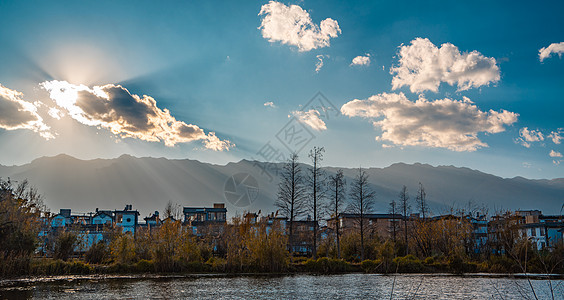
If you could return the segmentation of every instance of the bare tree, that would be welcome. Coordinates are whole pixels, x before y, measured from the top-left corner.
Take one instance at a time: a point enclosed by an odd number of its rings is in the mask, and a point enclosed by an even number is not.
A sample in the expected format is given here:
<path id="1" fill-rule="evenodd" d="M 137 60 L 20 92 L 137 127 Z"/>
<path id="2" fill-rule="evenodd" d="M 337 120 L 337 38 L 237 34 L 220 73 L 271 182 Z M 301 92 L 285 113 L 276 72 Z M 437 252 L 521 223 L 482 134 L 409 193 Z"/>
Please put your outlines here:
<path id="1" fill-rule="evenodd" d="M 423 220 L 428 216 L 429 209 L 427 204 L 426 197 L 426 193 L 424 188 L 421 182 L 419 184 L 419 189 L 417 194 L 416 199 L 417 206 Z"/>
<path id="2" fill-rule="evenodd" d="M 394 243 L 396 242 L 396 238 L 397 234 L 396 233 L 398 228 L 396 218 L 395 219 L 397 212 L 398 214 L 398 208 L 397 203 L 395 199 L 391 199 L 393 200 L 389 203 L 389 212 L 392 216 L 392 223 L 390 227 L 391 227 L 392 235 Z"/>
<path id="3" fill-rule="evenodd" d="M 182 218 L 182 214 L 180 205 L 169 200 L 166 205 L 163 214 L 164 219 L 166 219 L 170 217 L 174 219 L 175 220 L 179 220 Z"/>
<path id="4" fill-rule="evenodd" d="M 325 175 L 320 166 L 320 162 L 322 161 L 323 157 L 324 148 L 314 147 L 308 155 L 312 162 L 312 166 L 309 170 L 309 173 L 307 178 L 309 189 L 310 208 L 313 214 L 314 227 L 313 230 L 313 244 L 312 255 L 315 260 L 317 257 L 318 223 L 319 216 L 322 210 L 319 207 L 325 196 Z"/>
<path id="5" fill-rule="evenodd" d="M 374 203 L 375 198 L 375 194 L 370 187 L 368 181 L 368 174 L 361 168 L 359 168 L 359 173 L 355 178 L 351 185 L 350 194 L 350 205 L 349 207 L 352 213 L 356 214 L 359 216 L 358 220 L 360 233 L 361 243 L 361 259 L 364 260 L 364 235 L 366 222 L 365 217 L 366 213 L 371 213 Z"/>
<path id="6" fill-rule="evenodd" d="M 289 219 L 289 240 L 290 250 L 292 253 L 294 228 L 294 220 L 305 212 L 306 189 L 301 167 L 298 161 L 298 154 L 293 152 L 281 171 L 281 180 L 279 184 L 277 198 L 275 204 L 280 210 L 280 213 L 284 216 Z"/>
<path id="7" fill-rule="evenodd" d="M 333 198 L 331 207 L 332 213 L 335 219 L 335 231 L 336 239 L 337 255 L 339 259 L 341 258 L 340 239 L 340 230 L 339 215 L 341 211 L 345 198 L 346 188 L 346 182 L 344 178 L 343 170 L 340 168 L 334 176 L 330 176 L 329 180 L 330 190 Z"/>
<path id="8" fill-rule="evenodd" d="M 408 229 L 407 224 L 408 214 L 410 210 L 409 197 L 408 191 L 406 186 L 404 185 L 399 195 L 399 206 L 401 213 L 402 211 L 404 226 L 404 231 L 405 235 L 404 236 L 405 240 L 406 254 L 410 253 L 409 252 L 408 241 Z"/>

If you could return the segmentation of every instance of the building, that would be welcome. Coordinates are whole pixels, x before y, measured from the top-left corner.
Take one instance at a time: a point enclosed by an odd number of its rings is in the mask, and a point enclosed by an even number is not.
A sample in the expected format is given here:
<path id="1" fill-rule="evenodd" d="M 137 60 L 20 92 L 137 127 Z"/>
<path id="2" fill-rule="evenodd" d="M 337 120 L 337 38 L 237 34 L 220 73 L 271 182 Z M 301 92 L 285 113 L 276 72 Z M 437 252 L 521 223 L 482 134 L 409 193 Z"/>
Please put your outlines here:
<path id="1" fill-rule="evenodd" d="M 555 216 L 543 215 L 539 210 L 533 210 L 529 211 L 517 211 L 515 214 L 520 217 L 519 228 L 520 237 L 525 237 L 532 243 L 533 247 L 539 250 L 549 247 L 549 248 L 554 247 L 557 243 L 562 241 L 562 236 L 561 231 L 564 227 L 562 216 Z"/>
<path id="2" fill-rule="evenodd" d="M 123 228 L 123 232 L 130 232 L 135 235 L 135 231 L 138 224 L 138 220 L 139 212 L 136 210 L 132 210 L 132 205 L 128 205 L 122 210 L 114 210 L 115 225 L 119 227 Z"/>
<path id="3" fill-rule="evenodd" d="M 162 222 L 161 222 L 160 218 L 159 213 L 158 211 L 155 211 L 151 216 L 147 217 L 144 218 L 145 223 L 144 225 L 149 228 L 156 227 L 160 226 Z"/>
<path id="4" fill-rule="evenodd" d="M 71 231 L 77 234 L 79 241 L 75 248 L 75 252 L 85 252 L 95 243 L 105 240 L 110 230 L 116 226 L 122 228 L 123 232 L 128 232 L 135 234 L 136 228 L 139 226 L 138 221 L 139 211 L 133 210 L 131 205 L 126 205 L 124 210 L 100 210 L 96 208 L 95 212 L 86 213 L 72 214 L 72 209 L 60 209 L 60 212 L 49 218 L 43 218 L 42 224 L 49 225 L 42 228 L 39 233 L 40 246 L 38 252 L 48 256 L 49 249 L 53 249 L 57 236 L 64 231 Z"/>
<path id="5" fill-rule="evenodd" d="M 377 236 L 384 239 L 393 238 L 394 230 L 398 236 L 403 228 L 403 216 L 399 214 L 364 214 L 365 230 L 365 234 L 368 236 Z M 337 218 L 333 217 L 327 221 L 327 226 L 332 232 L 336 231 L 338 225 L 341 234 L 347 234 L 353 232 L 358 232 L 360 225 L 360 214 L 344 213 L 340 213 Z"/>
<path id="6" fill-rule="evenodd" d="M 524 210 L 513 213 L 508 212 L 502 215 L 493 216 L 488 225 L 488 244 L 490 245 L 492 253 L 497 254 L 504 254 L 508 244 L 510 244 L 519 239 L 525 238 L 530 241 L 534 248 L 539 250 L 546 249 L 550 250 L 558 243 L 562 243 L 563 239 L 564 219 L 562 215 L 558 216 L 543 215 L 541 211 L 537 210 Z"/>
<path id="7" fill-rule="evenodd" d="M 194 234 L 200 236 L 208 234 L 219 235 L 225 228 L 227 217 L 226 218 L 227 210 L 224 203 L 214 203 L 213 207 L 183 207 L 184 220 L 183 224 L 192 228 Z"/>

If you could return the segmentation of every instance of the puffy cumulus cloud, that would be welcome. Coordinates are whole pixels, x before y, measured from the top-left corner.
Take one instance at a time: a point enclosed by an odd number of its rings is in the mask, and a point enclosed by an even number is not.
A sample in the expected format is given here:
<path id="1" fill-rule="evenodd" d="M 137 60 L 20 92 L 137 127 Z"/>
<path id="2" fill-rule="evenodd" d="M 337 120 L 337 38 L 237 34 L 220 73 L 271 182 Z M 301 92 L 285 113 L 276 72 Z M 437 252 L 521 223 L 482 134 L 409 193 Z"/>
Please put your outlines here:
<path id="1" fill-rule="evenodd" d="M 560 144 L 563 139 L 564 139 L 563 135 L 564 131 L 564 128 L 560 128 L 556 131 L 552 131 L 548 136 L 555 144 Z"/>
<path id="2" fill-rule="evenodd" d="M 349 65 L 352 66 L 369 66 L 371 61 L 369 53 L 364 56 L 358 56 L 354 58 L 353 59 L 351 64 Z"/>
<path id="3" fill-rule="evenodd" d="M 494 58 L 484 56 L 480 53 L 476 51 L 461 53 L 457 47 L 449 43 L 442 44 L 440 48 L 434 45 L 429 39 L 417 38 L 408 45 L 401 46 L 399 53 L 399 65 L 391 68 L 390 73 L 394 76 L 392 80 L 393 89 L 397 89 L 403 86 L 409 86 L 412 92 L 422 92 L 426 90 L 437 92 L 441 82 L 445 82 L 451 85 L 457 85 L 458 91 L 467 90 L 473 87 L 478 87 L 483 85 L 487 85 L 491 82 L 496 82 L 500 80 L 500 71 Z"/>
<path id="4" fill-rule="evenodd" d="M 204 130 L 195 125 L 176 120 L 167 109 L 158 108 L 155 99 L 146 95 L 142 97 L 132 94 L 122 86 L 110 84 L 102 86 L 95 86 L 91 88 L 84 85 L 76 85 L 63 81 L 48 81 L 41 84 L 44 89 L 48 91 L 52 100 L 72 118 L 85 125 L 102 127 L 108 129 L 113 133 L 122 137 L 129 137 L 154 142 L 163 141 L 166 146 L 173 146 L 179 143 L 184 143 L 198 140 L 202 140 L 206 148 L 218 151 L 228 150 L 235 145 L 226 140 L 222 141 L 217 138 L 214 132 L 206 134 Z"/>
<path id="5" fill-rule="evenodd" d="M 541 62 L 545 59 L 550 57 L 553 53 L 558 54 L 560 58 L 564 52 L 564 42 L 560 42 L 562 43 L 553 43 L 546 47 L 539 49 L 539 59 Z"/>
<path id="6" fill-rule="evenodd" d="M 474 151 L 481 147 L 488 146 L 478 138 L 478 133 L 482 132 L 489 133 L 496 133 L 504 131 L 506 125 L 512 124 L 517 121 L 518 114 L 504 110 L 499 112 L 491 110 L 487 112 L 479 110 L 466 96 L 463 100 L 453 100 L 446 98 L 441 100 L 429 101 L 422 97 L 415 102 L 409 101 L 403 93 L 384 93 L 374 95 L 365 100 L 353 100 L 343 105 L 340 111 L 345 115 L 352 117 L 362 117 L 374 119 L 372 124 L 383 132 L 375 139 L 401 146 L 421 146 L 441 148 L 445 148 L 455 151 Z"/>
<path id="7" fill-rule="evenodd" d="M 308 125 L 308 126 L 317 131 L 322 131 L 327 129 L 325 122 L 320 118 L 320 112 L 314 109 L 310 109 L 309 111 L 292 111 L 291 114 L 304 124 Z"/>
<path id="8" fill-rule="evenodd" d="M 50 131 L 50 127 L 45 124 L 42 117 L 37 112 L 37 106 L 32 103 L 23 100 L 23 94 L 15 90 L 12 90 L 0 84 L 0 128 L 8 130 L 24 129 L 31 130 L 40 134 L 43 138 L 48 139 L 54 138 L 54 135 Z"/>
<path id="9" fill-rule="evenodd" d="M 275 102 L 270 101 L 269 102 L 265 102 L 263 105 L 266 107 L 277 108 L 277 106 L 273 103 Z"/>
<path id="10" fill-rule="evenodd" d="M 341 32 L 337 21 L 330 18 L 321 21 L 320 25 L 314 24 L 308 12 L 304 10 L 298 5 L 293 5 L 287 6 L 281 2 L 272 1 L 262 6 L 258 16 L 263 16 L 260 28 L 263 37 L 271 42 L 280 42 L 284 44 L 295 46 L 302 52 L 330 46 L 330 39 L 338 36 Z"/>
<path id="11" fill-rule="evenodd" d="M 530 147 L 532 142 L 539 142 L 544 140 L 544 135 L 538 130 L 529 130 L 528 127 L 524 127 L 519 130 L 519 137 L 515 141 L 520 144 L 527 148 L 529 148 Z"/>

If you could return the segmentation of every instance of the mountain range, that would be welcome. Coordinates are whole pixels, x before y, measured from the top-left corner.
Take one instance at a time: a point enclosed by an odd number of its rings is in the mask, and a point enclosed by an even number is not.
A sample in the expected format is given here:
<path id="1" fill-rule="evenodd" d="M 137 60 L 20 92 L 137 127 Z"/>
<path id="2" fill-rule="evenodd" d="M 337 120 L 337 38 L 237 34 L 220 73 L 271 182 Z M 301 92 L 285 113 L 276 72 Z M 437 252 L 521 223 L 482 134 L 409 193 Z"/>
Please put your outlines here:
<path id="1" fill-rule="evenodd" d="M 267 213 L 276 211 L 274 204 L 277 194 L 278 172 L 284 165 L 279 164 L 245 160 L 225 165 L 217 165 L 188 159 L 140 158 L 125 155 L 112 159 L 81 160 L 62 154 L 54 157 L 43 157 L 21 166 L 0 166 L 0 177 L 19 181 L 27 178 L 44 197 L 45 204 L 55 213 L 61 208 L 70 208 L 75 212 L 91 212 L 97 209 L 122 209 L 127 204 L 132 204 L 134 209 L 138 209 L 142 218 L 157 210 L 162 211 L 169 200 L 181 206 L 210 206 L 214 203 L 225 203 L 230 217 L 248 211 Z M 388 167 L 366 169 L 371 187 L 376 193 L 375 212 L 388 213 L 388 203 L 393 199 L 397 199 L 401 186 L 406 185 L 411 196 L 412 211 L 417 212 L 414 201 L 420 181 L 424 187 L 432 214 L 446 213 L 451 210 L 471 207 L 481 207 L 492 213 L 497 211 L 538 209 L 547 214 L 560 214 L 564 203 L 564 178 L 533 180 L 520 177 L 503 178 L 467 168 L 421 164 L 396 163 Z M 352 168 L 343 168 L 347 183 L 351 183 L 359 170 Z M 326 175 L 334 174 L 339 168 L 325 167 Z M 309 165 L 301 165 L 305 172 Z"/>

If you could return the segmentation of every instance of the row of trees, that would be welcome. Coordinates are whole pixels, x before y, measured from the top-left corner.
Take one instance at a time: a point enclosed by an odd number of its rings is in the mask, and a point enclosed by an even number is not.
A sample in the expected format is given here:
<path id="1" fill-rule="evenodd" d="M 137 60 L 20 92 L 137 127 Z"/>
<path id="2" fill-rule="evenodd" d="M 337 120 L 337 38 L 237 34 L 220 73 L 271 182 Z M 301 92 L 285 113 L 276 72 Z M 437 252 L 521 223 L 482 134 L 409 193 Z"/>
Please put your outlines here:
<path id="1" fill-rule="evenodd" d="M 304 167 L 299 161 L 298 153 L 292 153 L 284 166 L 282 171 L 275 204 L 279 209 L 283 216 L 289 220 L 289 247 L 294 244 L 294 221 L 306 215 L 316 224 L 325 217 L 337 218 L 340 214 L 345 212 L 357 215 L 360 238 L 361 259 L 365 258 L 364 247 L 366 224 L 366 215 L 373 212 L 376 195 L 368 180 L 369 175 L 363 168 L 359 168 L 352 182 L 348 186 L 342 169 L 337 170 L 335 174 L 328 176 L 321 166 L 323 155 L 325 151 L 323 147 L 315 147 L 307 154 L 311 162 L 311 166 Z M 407 218 L 411 211 L 407 187 L 403 186 L 398 200 L 392 200 L 389 204 L 389 211 L 392 215 L 401 214 L 404 224 L 404 237 L 405 245 L 408 244 L 408 233 Z M 424 220 L 429 214 L 429 208 L 427 204 L 425 189 L 420 182 L 416 198 L 416 204 L 419 212 Z M 318 241 L 319 241 L 318 227 L 314 226 L 312 234 L 312 258 L 317 258 Z M 339 222 L 336 222 L 335 235 L 338 256 L 340 259 L 340 243 L 341 235 Z M 396 227 L 394 222 L 393 234 L 394 242 L 396 242 Z"/>

